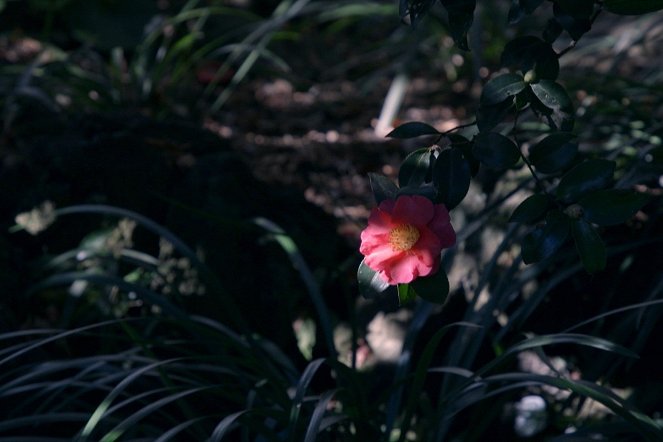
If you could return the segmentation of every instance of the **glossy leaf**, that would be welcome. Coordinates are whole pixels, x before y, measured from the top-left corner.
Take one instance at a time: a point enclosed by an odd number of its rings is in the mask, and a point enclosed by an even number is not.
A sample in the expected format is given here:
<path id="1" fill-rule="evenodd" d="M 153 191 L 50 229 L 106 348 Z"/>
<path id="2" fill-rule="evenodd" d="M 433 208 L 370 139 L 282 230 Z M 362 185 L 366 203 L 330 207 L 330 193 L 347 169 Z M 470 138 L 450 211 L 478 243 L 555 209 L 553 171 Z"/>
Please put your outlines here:
<path id="1" fill-rule="evenodd" d="M 365 264 L 364 260 L 361 261 L 357 272 L 357 276 L 359 291 L 364 298 L 371 299 L 383 292 L 389 287 L 389 284 L 376 272 Z"/>
<path id="2" fill-rule="evenodd" d="M 520 151 L 513 141 L 501 134 L 494 132 L 480 133 L 475 139 L 473 150 L 474 156 L 487 166 L 494 169 L 504 169 L 512 166 L 516 164 L 520 157 Z"/>
<path id="3" fill-rule="evenodd" d="M 533 70 L 535 74 L 535 79 L 548 79 L 552 80 L 556 79 L 559 73 L 559 63 L 557 55 L 550 44 L 534 36 L 527 36 L 517 38 L 507 43 L 502 53 L 501 62 L 503 66 L 519 70 L 524 73 Z"/>
<path id="4" fill-rule="evenodd" d="M 508 73 L 496 77 L 488 81 L 484 87 L 481 96 L 481 106 L 487 106 L 494 105 L 502 102 L 509 98 L 514 96 L 523 90 L 527 86 L 522 76 L 514 73 Z"/>
<path id="5" fill-rule="evenodd" d="M 563 176 L 556 190 L 556 194 L 559 199 L 566 202 L 573 202 L 577 200 L 588 192 L 601 189 L 606 187 L 611 183 L 613 174 L 615 169 L 615 162 L 602 159 L 594 159 L 585 161 L 577 165 Z"/>
<path id="6" fill-rule="evenodd" d="M 399 301 L 399 305 L 402 306 L 415 300 L 417 295 L 413 289 L 410 284 L 398 284 L 397 289 Z"/>
<path id="7" fill-rule="evenodd" d="M 531 89 L 535 96 L 544 106 L 552 111 L 555 125 L 562 130 L 570 130 L 572 125 L 573 117 L 573 106 L 571 100 L 566 91 L 560 84 L 550 80 L 541 80 L 540 82 L 531 84 Z"/>
<path id="8" fill-rule="evenodd" d="M 470 165 L 458 148 L 450 148 L 440 152 L 433 167 L 433 181 L 437 191 L 439 202 L 443 203 L 450 210 L 457 206 L 463 199 L 468 192 L 471 178 Z"/>
<path id="9" fill-rule="evenodd" d="M 523 239 L 522 250 L 523 261 L 527 264 L 538 262 L 551 256 L 562 246 L 568 237 L 570 226 L 570 219 L 558 210 L 553 210 L 547 214 L 545 225 L 535 229 Z"/>
<path id="10" fill-rule="evenodd" d="M 577 251 L 579 255 L 584 268 L 589 273 L 595 273 L 604 269 L 606 265 L 607 255 L 605 245 L 600 236 L 594 227 L 586 221 L 581 219 L 571 221 L 572 233 Z"/>
<path id="11" fill-rule="evenodd" d="M 425 123 L 421 122 L 408 122 L 400 125 L 385 136 L 390 138 L 405 139 L 413 138 L 425 135 L 438 135 L 441 133 L 433 127 Z"/>
<path id="12" fill-rule="evenodd" d="M 583 209 L 583 218 L 588 221 L 602 226 L 620 224 L 625 222 L 634 216 L 636 212 L 646 204 L 649 198 L 645 194 L 626 189 L 607 189 L 590 193 L 579 200 L 579 204 Z"/>
<path id="13" fill-rule="evenodd" d="M 534 194 L 524 200 L 514 211 L 509 220 L 509 222 L 527 223 L 531 223 L 536 221 L 543 216 L 550 206 L 550 199 L 547 195 L 541 194 Z"/>
<path id="14" fill-rule="evenodd" d="M 372 191 L 377 204 L 381 202 L 386 199 L 395 199 L 399 190 L 395 183 L 390 179 L 386 176 L 373 173 L 368 174 Z"/>
<path id="15" fill-rule="evenodd" d="M 430 148 L 423 148 L 410 153 L 405 159 L 401 165 L 399 172 L 398 180 L 401 187 L 410 186 L 420 186 L 425 180 L 430 171 L 432 156 L 433 154 Z"/>
<path id="16" fill-rule="evenodd" d="M 540 171 L 548 174 L 557 172 L 567 167 L 571 164 L 577 153 L 578 149 L 578 145 L 572 141 L 573 135 L 567 132 L 560 132 L 551 134 L 532 147 L 529 152 L 529 158 L 532 164 Z"/>
<path id="17" fill-rule="evenodd" d="M 442 304 L 446 301 L 449 293 L 449 283 L 446 273 L 440 268 L 435 274 L 415 279 L 410 285 L 417 295 L 426 300 L 433 303 Z"/>
<path id="18" fill-rule="evenodd" d="M 606 0 L 604 5 L 607 10 L 613 13 L 623 15 L 638 15 L 656 11 L 663 9 L 663 0 Z"/>
<path id="19" fill-rule="evenodd" d="M 444 6 L 448 13 L 450 33 L 456 44 L 460 49 L 469 50 L 467 39 L 468 32 L 473 22 L 474 12 L 476 5 L 476 0 L 440 0 L 440 3 Z"/>

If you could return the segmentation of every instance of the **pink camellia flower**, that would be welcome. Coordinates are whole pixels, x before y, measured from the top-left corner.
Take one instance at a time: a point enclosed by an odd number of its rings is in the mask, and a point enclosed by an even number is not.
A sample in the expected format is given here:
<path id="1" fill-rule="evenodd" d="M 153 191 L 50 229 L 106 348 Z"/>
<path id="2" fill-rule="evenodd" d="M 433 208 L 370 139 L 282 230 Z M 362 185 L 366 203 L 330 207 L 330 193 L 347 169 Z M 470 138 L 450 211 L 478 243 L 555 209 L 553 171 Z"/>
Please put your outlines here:
<path id="1" fill-rule="evenodd" d="M 411 283 L 414 279 L 435 273 L 439 269 L 441 250 L 455 245 L 456 235 L 450 223 L 449 213 L 443 204 L 433 204 L 427 197 L 415 196 L 401 196 L 395 200 L 384 200 L 371 212 L 366 229 L 362 230 L 360 251 L 365 257 L 365 264 L 380 275 L 390 285 Z"/>

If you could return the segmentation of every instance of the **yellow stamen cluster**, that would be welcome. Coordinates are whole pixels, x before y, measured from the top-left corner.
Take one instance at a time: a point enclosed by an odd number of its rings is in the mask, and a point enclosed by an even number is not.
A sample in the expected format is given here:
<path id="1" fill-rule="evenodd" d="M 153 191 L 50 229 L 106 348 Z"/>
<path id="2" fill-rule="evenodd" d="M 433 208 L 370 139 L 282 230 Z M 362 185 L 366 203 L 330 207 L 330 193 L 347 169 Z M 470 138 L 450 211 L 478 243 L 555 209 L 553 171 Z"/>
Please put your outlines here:
<path id="1" fill-rule="evenodd" d="M 409 224 L 401 224 L 394 228 L 389 233 L 389 242 L 392 248 L 396 251 L 409 251 L 416 243 L 419 240 L 420 234 L 419 230 L 415 227 Z"/>

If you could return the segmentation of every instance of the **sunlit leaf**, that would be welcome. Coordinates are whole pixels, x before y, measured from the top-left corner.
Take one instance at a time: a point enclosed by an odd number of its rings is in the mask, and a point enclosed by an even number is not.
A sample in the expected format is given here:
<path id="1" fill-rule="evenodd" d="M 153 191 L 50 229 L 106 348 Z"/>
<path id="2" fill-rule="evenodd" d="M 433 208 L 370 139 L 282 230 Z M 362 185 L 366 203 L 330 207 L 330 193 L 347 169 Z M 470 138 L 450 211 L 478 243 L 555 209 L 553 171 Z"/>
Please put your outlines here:
<path id="1" fill-rule="evenodd" d="M 557 188 L 556 193 L 557 197 L 562 200 L 568 202 L 573 202 L 588 192 L 601 189 L 606 187 L 611 183 L 615 167 L 615 162 L 602 159 L 595 159 L 585 161 L 577 165 L 563 176 Z"/>
<path id="2" fill-rule="evenodd" d="M 377 204 L 387 199 L 395 199 L 396 196 L 399 189 L 393 181 L 386 176 L 372 173 L 368 174 L 372 191 Z"/>
<path id="3" fill-rule="evenodd" d="M 489 167 L 495 169 L 504 169 L 512 166 L 516 164 L 520 158 L 520 151 L 513 141 L 501 134 L 494 132 L 480 133 L 474 140 L 473 154 L 477 158 L 484 164 Z"/>
<path id="4" fill-rule="evenodd" d="M 582 219 L 578 219 L 572 221 L 572 233 L 577 250 L 584 268 L 589 273 L 595 273 L 604 269 L 606 265 L 607 255 L 605 245 L 595 228 L 586 221 Z"/>
<path id="5" fill-rule="evenodd" d="M 550 80 L 543 80 L 531 84 L 531 89 L 536 97 L 546 108 L 551 110 L 554 124 L 563 131 L 568 131 L 572 129 L 573 123 L 573 106 L 570 98 L 567 92 L 560 84 Z"/>
<path id="6" fill-rule="evenodd" d="M 588 221 L 602 226 L 620 224 L 625 222 L 634 216 L 636 212 L 646 204 L 649 198 L 645 194 L 626 189 L 607 189 L 593 192 L 581 198 L 578 202 L 583 209 L 583 217 Z"/>
<path id="7" fill-rule="evenodd" d="M 425 135 L 438 135 L 441 133 L 433 127 L 425 123 L 421 122 L 408 122 L 400 125 L 385 136 L 390 138 L 405 139 L 413 138 Z"/>
<path id="8" fill-rule="evenodd" d="M 522 76 L 514 73 L 508 73 L 496 77 L 487 82 L 483 89 L 481 96 L 481 106 L 487 106 L 494 105 L 503 102 L 508 98 L 514 96 L 523 90 L 527 86 Z"/>
<path id="9" fill-rule="evenodd" d="M 358 285 L 360 293 L 362 296 L 368 299 L 373 298 L 386 290 L 390 285 L 375 271 L 365 264 L 363 259 L 358 269 L 357 274 Z"/>
<path id="10" fill-rule="evenodd" d="M 401 165 L 399 172 L 398 180 L 401 187 L 410 186 L 418 186 L 423 183 L 429 175 L 430 171 L 433 152 L 428 148 L 422 148 L 410 153 L 405 159 Z"/>

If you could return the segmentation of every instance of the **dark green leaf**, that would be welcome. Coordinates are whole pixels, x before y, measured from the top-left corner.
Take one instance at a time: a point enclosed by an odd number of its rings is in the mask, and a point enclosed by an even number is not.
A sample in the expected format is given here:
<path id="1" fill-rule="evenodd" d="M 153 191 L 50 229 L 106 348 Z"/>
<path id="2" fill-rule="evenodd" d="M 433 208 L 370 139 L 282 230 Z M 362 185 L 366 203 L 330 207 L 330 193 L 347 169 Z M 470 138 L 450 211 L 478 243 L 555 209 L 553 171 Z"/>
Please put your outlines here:
<path id="1" fill-rule="evenodd" d="M 437 191 L 432 183 L 427 183 L 423 185 L 411 186 L 407 186 L 400 189 L 399 190 L 396 196 L 407 195 L 416 195 L 423 196 L 429 199 L 434 202 L 437 200 Z"/>
<path id="2" fill-rule="evenodd" d="M 506 137 L 496 132 L 490 132 L 486 133 L 481 133 L 474 139 L 475 143 L 473 149 L 474 156 L 487 166 L 494 169 L 504 169 L 512 166 L 516 164 L 520 157 L 520 151 L 513 141 Z"/>
<path id="3" fill-rule="evenodd" d="M 574 202 L 588 192 L 601 189 L 606 187 L 611 183 L 616 164 L 612 161 L 601 159 L 594 159 L 585 161 L 577 165 L 563 176 L 556 191 L 557 198 L 565 202 Z"/>
<path id="4" fill-rule="evenodd" d="M 523 201 L 514 211 L 508 222 L 529 223 L 534 222 L 543 216 L 549 207 L 550 205 L 550 199 L 547 195 L 541 194 L 534 194 Z"/>
<path id="5" fill-rule="evenodd" d="M 605 0 L 605 9 L 615 14 L 626 15 L 638 15 L 656 11 L 663 9 L 663 0 Z"/>
<path id="6" fill-rule="evenodd" d="M 435 0 L 400 0 L 399 5 L 399 12 L 401 19 L 404 23 L 410 24 L 414 27 L 428 11 L 435 2 Z"/>
<path id="7" fill-rule="evenodd" d="M 604 269 L 606 265 L 607 255 L 605 245 L 595 228 L 586 221 L 581 219 L 572 221 L 572 233 L 577 250 L 584 268 L 589 273 L 595 273 Z"/>
<path id="8" fill-rule="evenodd" d="M 389 286 L 389 284 L 373 270 L 365 264 L 363 259 L 358 269 L 357 275 L 359 291 L 363 297 L 368 299 L 373 298 L 386 290 Z"/>
<path id="9" fill-rule="evenodd" d="M 514 96 L 523 90 L 527 86 L 522 76 L 514 73 L 508 73 L 496 77 L 488 81 L 484 87 L 481 96 L 481 107 L 495 105 L 504 101 L 510 97 Z"/>
<path id="10" fill-rule="evenodd" d="M 400 125 L 385 136 L 391 138 L 405 139 L 417 137 L 424 135 L 439 135 L 439 132 L 433 127 L 425 123 L 421 122 L 408 122 Z"/>
<path id="11" fill-rule="evenodd" d="M 435 274 L 415 279 L 410 285 L 417 295 L 426 300 L 433 303 L 442 304 L 445 302 L 449 293 L 449 283 L 446 273 L 440 268 Z"/>
<path id="12" fill-rule="evenodd" d="M 505 101 L 491 106 L 481 105 L 477 111 L 477 126 L 482 132 L 491 130 L 500 123 L 502 122 L 514 105 L 513 100 L 507 100 Z"/>
<path id="13" fill-rule="evenodd" d="M 560 25 L 558 21 L 553 18 L 549 19 L 543 32 L 542 36 L 545 41 L 549 43 L 553 43 L 561 34 L 563 30 L 562 26 Z"/>
<path id="14" fill-rule="evenodd" d="M 544 0 L 520 0 L 520 4 L 523 9 L 527 14 L 531 14 L 542 4 Z"/>
<path id="15" fill-rule="evenodd" d="M 568 131 L 572 129 L 573 123 L 573 105 L 566 91 L 561 85 L 550 80 L 541 80 L 540 82 L 531 84 L 531 89 L 535 96 L 544 106 L 552 111 L 553 122 L 555 126 L 564 131 Z"/>
<path id="16" fill-rule="evenodd" d="M 531 148 L 529 152 L 529 157 L 532 164 L 540 171 L 547 174 L 557 172 L 569 166 L 577 154 L 578 148 L 577 144 L 571 141 L 573 137 L 572 133 L 564 132 L 558 132 L 548 136 Z"/>
<path id="17" fill-rule="evenodd" d="M 594 8 L 594 0 L 558 0 L 559 7 L 565 12 L 575 18 L 588 18 L 592 15 Z"/>
<path id="18" fill-rule="evenodd" d="M 417 295 L 410 285 L 411 284 L 397 284 L 398 291 L 399 305 L 402 306 L 415 300 Z"/>
<path id="19" fill-rule="evenodd" d="M 525 12 L 520 5 L 520 0 L 512 0 L 512 4 L 508 12 L 508 20 L 509 24 L 515 24 L 519 22 L 525 16 Z"/>
<path id="20" fill-rule="evenodd" d="M 401 165 L 399 172 L 398 180 L 401 187 L 410 186 L 419 186 L 425 181 L 431 167 L 432 151 L 428 148 L 422 148 L 410 153 L 405 159 Z"/>
<path id="21" fill-rule="evenodd" d="M 564 30 L 566 30 L 573 40 L 578 41 L 591 27 L 591 22 L 589 18 L 584 17 L 580 18 L 576 17 L 560 8 L 559 3 L 554 3 L 553 8 L 553 12 L 556 20 Z"/>
<path id="22" fill-rule="evenodd" d="M 377 204 L 381 202 L 386 199 L 395 199 L 398 191 L 399 190 L 395 183 L 385 176 L 373 173 L 369 173 L 369 179 L 373 194 Z"/>
<path id="23" fill-rule="evenodd" d="M 451 147 L 460 149 L 462 152 L 464 157 L 468 162 L 470 166 L 471 175 L 475 177 L 478 172 L 480 167 L 480 163 L 478 159 L 474 156 L 472 152 L 473 148 L 473 142 L 472 142 L 463 136 L 455 134 L 449 134 L 448 137 L 451 142 Z"/>
<path id="24" fill-rule="evenodd" d="M 441 4 L 444 6 L 448 13 L 450 33 L 456 44 L 461 50 L 469 50 L 467 39 L 467 34 L 473 22 L 476 0 L 440 0 Z"/>
<path id="25" fill-rule="evenodd" d="M 517 38 L 507 43 L 502 54 L 501 61 L 502 65 L 525 73 L 531 70 L 535 72 L 535 79 L 548 79 L 553 80 L 558 77 L 559 69 L 559 63 L 557 55 L 550 44 L 534 36 L 526 36 Z"/>
<path id="26" fill-rule="evenodd" d="M 588 221 L 602 226 L 620 224 L 625 222 L 634 216 L 636 212 L 646 204 L 649 198 L 645 194 L 626 189 L 608 189 L 593 192 L 580 199 L 578 203 L 583 209 L 583 217 Z"/>
<path id="27" fill-rule="evenodd" d="M 543 0 L 512 0 L 512 5 L 509 11 L 508 15 L 508 19 L 510 24 L 514 24 L 520 21 L 527 14 L 532 14 L 535 10 L 539 6 L 543 3 Z"/>
<path id="28" fill-rule="evenodd" d="M 450 210 L 457 206 L 463 199 L 468 192 L 471 178 L 470 165 L 458 148 L 452 148 L 441 151 L 435 162 L 433 169 L 433 181 L 438 193 L 439 202 L 445 204 L 446 208 Z"/>
<path id="29" fill-rule="evenodd" d="M 569 218 L 558 210 L 552 210 L 547 214 L 545 225 L 541 227 L 537 227 L 523 239 L 522 250 L 523 261 L 527 264 L 540 261 L 551 256 L 561 247 L 568 237 L 569 231 Z"/>

